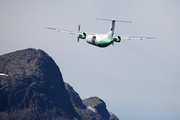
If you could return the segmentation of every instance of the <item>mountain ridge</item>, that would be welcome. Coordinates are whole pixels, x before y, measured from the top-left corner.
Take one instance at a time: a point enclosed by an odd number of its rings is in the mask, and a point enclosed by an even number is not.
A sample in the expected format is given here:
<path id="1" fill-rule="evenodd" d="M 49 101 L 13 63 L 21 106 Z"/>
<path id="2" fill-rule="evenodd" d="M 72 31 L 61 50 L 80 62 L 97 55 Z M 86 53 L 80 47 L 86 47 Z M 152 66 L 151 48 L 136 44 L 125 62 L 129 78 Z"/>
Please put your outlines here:
<path id="1" fill-rule="evenodd" d="M 4 120 L 7 119 L 15 119 L 21 120 L 25 119 L 29 120 L 32 119 L 36 120 L 40 119 L 51 120 L 49 119 L 59 120 L 63 120 L 65 119 L 72 120 L 76 119 L 81 120 L 87 119 L 88 120 L 95 120 L 99 119 L 104 120 L 112 118 L 112 120 L 118 120 L 118 118 L 113 116 L 107 111 L 105 103 L 100 106 L 102 111 L 106 110 L 105 115 L 98 113 L 96 108 L 96 112 L 91 112 L 87 110 L 87 106 L 84 104 L 84 100 L 81 100 L 78 93 L 67 83 L 64 83 L 61 72 L 59 68 L 52 58 L 46 53 L 44 51 L 30 48 L 21 50 L 6 54 L 0 56 L 0 73 L 4 73 L 0 76 L 0 119 Z M 101 101 L 98 97 L 95 98 Z M 3 74 L 7 74 L 8 76 L 3 75 Z M 89 106 L 95 108 L 95 106 Z"/>

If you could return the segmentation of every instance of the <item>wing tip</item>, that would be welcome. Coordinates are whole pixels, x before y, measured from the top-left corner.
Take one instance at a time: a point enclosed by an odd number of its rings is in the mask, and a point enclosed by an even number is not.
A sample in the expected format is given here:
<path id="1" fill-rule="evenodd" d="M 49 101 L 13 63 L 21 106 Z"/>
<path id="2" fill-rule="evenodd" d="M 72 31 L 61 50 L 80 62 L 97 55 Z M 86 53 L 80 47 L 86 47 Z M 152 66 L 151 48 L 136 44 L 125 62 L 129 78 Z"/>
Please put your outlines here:
<path id="1" fill-rule="evenodd" d="M 146 37 L 146 39 L 158 39 L 155 37 Z"/>
<path id="2" fill-rule="evenodd" d="M 43 28 L 49 29 L 56 30 L 56 28 L 45 27 Z"/>

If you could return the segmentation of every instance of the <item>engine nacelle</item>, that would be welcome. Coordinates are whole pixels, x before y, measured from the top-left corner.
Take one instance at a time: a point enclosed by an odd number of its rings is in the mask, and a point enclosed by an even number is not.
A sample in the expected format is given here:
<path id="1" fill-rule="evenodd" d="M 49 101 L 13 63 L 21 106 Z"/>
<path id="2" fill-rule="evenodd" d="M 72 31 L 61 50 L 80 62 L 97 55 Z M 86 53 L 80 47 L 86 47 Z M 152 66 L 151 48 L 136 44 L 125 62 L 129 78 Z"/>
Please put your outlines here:
<path id="1" fill-rule="evenodd" d="M 119 42 L 121 41 L 121 37 L 119 36 L 115 36 L 117 37 L 113 38 L 113 41 L 118 42 Z"/>
<path id="2" fill-rule="evenodd" d="M 86 33 L 84 31 L 83 33 L 78 35 L 78 38 L 85 39 L 86 39 Z"/>

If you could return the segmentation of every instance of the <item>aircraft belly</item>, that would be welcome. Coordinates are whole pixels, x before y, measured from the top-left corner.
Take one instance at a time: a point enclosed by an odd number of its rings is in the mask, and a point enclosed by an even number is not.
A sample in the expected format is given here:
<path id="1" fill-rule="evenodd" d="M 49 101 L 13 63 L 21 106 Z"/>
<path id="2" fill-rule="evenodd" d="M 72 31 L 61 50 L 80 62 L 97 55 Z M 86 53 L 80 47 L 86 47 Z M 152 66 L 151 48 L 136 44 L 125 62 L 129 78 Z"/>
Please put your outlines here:
<path id="1" fill-rule="evenodd" d="M 88 36 L 86 39 L 87 43 L 100 47 L 106 47 L 108 46 L 113 42 L 109 39 L 105 38 L 101 38 L 97 36 Z"/>
<path id="2" fill-rule="evenodd" d="M 101 47 L 106 47 L 110 45 L 111 44 L 111 40 L 109 39 L 101 39 L 103 40 L 98 41 L 98 46 Z"/>

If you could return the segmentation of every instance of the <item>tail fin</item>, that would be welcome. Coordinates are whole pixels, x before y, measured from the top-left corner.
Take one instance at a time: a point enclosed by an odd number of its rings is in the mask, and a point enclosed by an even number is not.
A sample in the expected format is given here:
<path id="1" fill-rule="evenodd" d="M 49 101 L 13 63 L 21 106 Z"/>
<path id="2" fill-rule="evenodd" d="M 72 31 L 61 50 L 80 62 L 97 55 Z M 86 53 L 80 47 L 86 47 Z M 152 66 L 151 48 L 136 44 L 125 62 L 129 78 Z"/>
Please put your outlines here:
<path id="1" fill-rule="evenodd" d="M 105 19 L 95 18 L 98 20 L 111 21 L 112 21 L 112 23 L 110 27 L 109 31 L 112 35 L 113 37 L 115 26 L 115 22 L 119 22 L 132 23 L 131 21 L 124 21 L 112 19 Z"/>

